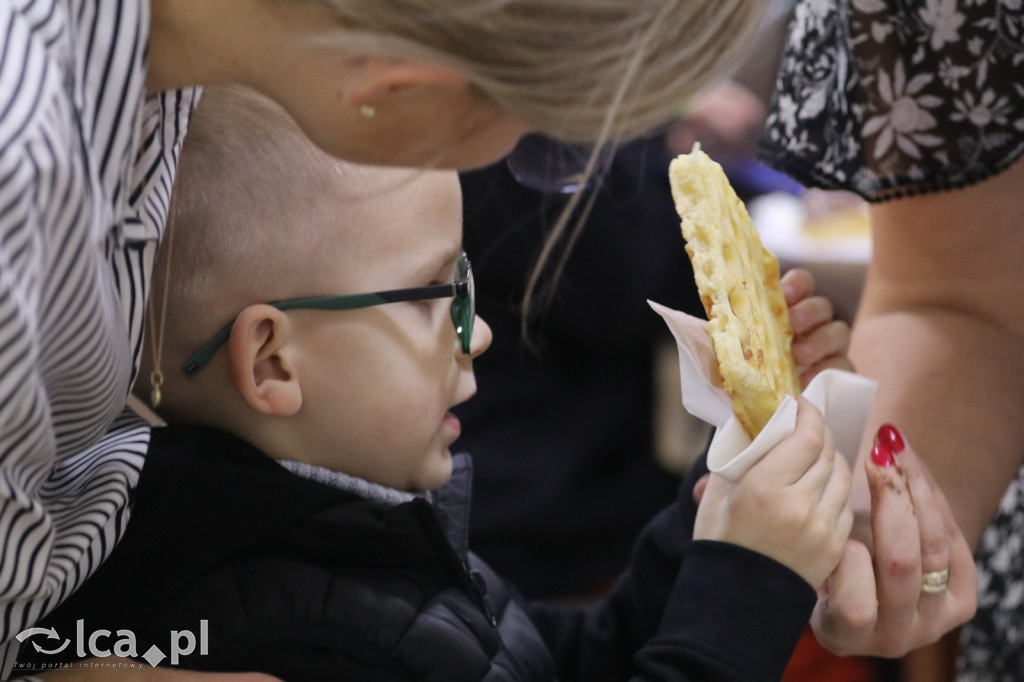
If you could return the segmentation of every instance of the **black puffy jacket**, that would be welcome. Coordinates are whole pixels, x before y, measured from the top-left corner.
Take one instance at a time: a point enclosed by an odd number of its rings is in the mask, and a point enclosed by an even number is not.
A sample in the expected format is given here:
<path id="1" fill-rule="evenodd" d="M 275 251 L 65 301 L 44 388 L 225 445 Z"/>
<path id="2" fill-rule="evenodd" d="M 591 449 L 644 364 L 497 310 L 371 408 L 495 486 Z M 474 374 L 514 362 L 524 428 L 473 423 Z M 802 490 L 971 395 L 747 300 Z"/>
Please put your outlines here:
<path id="1" fill-rule="evenodd" d="M 131 630 L 140 657 L 153 645 L 169 657 L 172 631 L 207 635 L 188 655 L 180 655 L 175 665 L 206 670 L 262 670 L 286 680 L 436 680 L 440 682 L 516 680 L 775 680 L 780 676 L 814 604 L 814 591 L 792 572 L 764 557 L 727 544 L 689 541 L 693 510 L 686 493 L 651 524 L 637 546 L 630 568 L 607 600 L 590 610 L 521 602 L 514 590 L 466 548 L 471 468 L 468 456 L 457 456 L 452 480 L 428 502 L 422 498 L 391 506 L 294 475 L 246 443 L 220 431 L 194 427 L 155 429 L 127 534 L 104 566 L 42 625 L 70 635 L 82 618 L 85 632 Z"/>

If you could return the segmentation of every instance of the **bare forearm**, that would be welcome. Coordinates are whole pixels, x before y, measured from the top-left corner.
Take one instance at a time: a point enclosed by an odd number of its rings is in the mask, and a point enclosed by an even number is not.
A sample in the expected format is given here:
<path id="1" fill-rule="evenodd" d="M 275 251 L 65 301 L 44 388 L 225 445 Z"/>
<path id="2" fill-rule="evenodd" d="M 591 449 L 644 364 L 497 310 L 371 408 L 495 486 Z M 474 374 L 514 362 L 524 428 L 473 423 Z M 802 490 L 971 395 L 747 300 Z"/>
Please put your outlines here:
<path id="1" fill-rule="evenodd" d="M 873 433 L 883 421 L 897 424 L 927 463 L 947 497 L 968 543 L 973 547 L 990 518 L 1007 485 L 1020 466 L 1024 445 L 1024 346 L 1014 335 L 984 322 L 960 314 L 927 309 L 863 316 L 854 327 L 851 354 L 859 372 L 879 380 L 879 389 L 868 433 Z"/>
<path id="2" fill-rule="evenodd" d="M 851 355 L 859 371 L 881 381 L 870 433 L 883 421 L 891 421 L 903 429 L 944 490 L 969 544 L 973 547 L 1024 456 L 1024 262 L 1024 160 L 1002 173 L 966 189 L 883 203 L 872 208 L 874 251 L 860 310 L 854 326 Z"/>
<path id="3" fill-rule="evenodd" d="M 851 541 L 817 606 L 812 624 L 819 640 L 836 653 L 896 657 L 933 642 L 974 616 L 977 604 L 978 578 L 971 551 L 1021 462 L 1024 445 L 1024 282 L 1021 267 L 1024 249 L 1024 160 L 1003 173 L 966 189 L 892 201 L 872 206 L 874 251 L 852 337 L 850 354 L 859 372 L 879 380 L 879 391 L 861 454 L 862 495 L 854 494 L 854 504 L 867 511 L 856 541 Z M 944 573 L 949 579 L 938 591 L 923 591 L 923 576 Z M 897 425 L 903 435 L 896 439 L 891 428 L 877 429 L 885 421 Z M 874 458 L 866 454 L 877 440 Z"/>

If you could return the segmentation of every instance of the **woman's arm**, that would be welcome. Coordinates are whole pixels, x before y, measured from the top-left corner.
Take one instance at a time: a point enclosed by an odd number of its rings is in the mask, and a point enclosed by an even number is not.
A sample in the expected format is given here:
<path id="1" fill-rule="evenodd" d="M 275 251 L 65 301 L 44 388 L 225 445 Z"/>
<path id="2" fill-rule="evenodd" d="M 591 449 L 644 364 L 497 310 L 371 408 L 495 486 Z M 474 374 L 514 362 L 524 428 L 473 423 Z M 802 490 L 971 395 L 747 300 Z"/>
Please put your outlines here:
<path id="1" fill-rule="evenodd" d="M 871 446 L 870 437 L 885 420 L 900 427 L 928 467 L 918 472 L 905 472 L 914 485 L 931 484 L 926 471 L 934 472 L 936 508 L 931 512 L 916 505 L 907 512 L 919 530 L 909 540 L 899 511 L 883 514 L 876 498 L 872 512 L 873 556 L 847 562 L 832 580 L 835 591 L 828 600 L 833 616 L 815 624 L 818 639 L 837 652 L 898 656 L 928 643 L 972 617 L 976 604 L 976 574 L 970 553 L 1021 463 L 1024 442 L 1024 252 L 1024 162 L 1019 161 L 1004 173 L 970 188 L 890 202 L 872 208 L 875 245 L 860 311 L 854 326 L 851 356 L 860 372 L 879 380 L 879 389 L 861 457 Z M 942 554 L 957 573 L 945 598 L 921 594 L 919 578 L 908 579 L 903 568 Z M 863 476 L 854 494 L 865 517 L 869 499 Z M 893 494 L 873 487 L 875 498 Z"/>
<path id="2" fill-rule="evenodd" d="M 885 203 L 872 207 L 874 253 L 853 334 L 851 355 L 859 371 L 880 381 L 869 436 L 885 420 L 898 425 L 925 461 L 941 487 L 969 544 L 974 547 L 1024 456 L 1024 186 L 1024 161 L 1019 161 L 1004 173 L 970 188 Z"/>

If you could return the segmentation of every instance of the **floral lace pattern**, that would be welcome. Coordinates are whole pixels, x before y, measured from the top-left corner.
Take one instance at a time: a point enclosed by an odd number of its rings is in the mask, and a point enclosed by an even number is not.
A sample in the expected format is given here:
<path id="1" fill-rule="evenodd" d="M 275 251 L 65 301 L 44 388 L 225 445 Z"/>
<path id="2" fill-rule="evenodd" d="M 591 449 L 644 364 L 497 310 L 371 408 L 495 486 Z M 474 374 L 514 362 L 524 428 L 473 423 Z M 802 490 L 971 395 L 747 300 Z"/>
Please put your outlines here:
<path id="1" fill-rule="evenodd" d="M 992 523 L 983 534 L 975 554 L 980 580 L 978 610 L 973 620 L 964 627 L 961 636 L 961 652 L 957 662 L 957 682 L 1018 682 L 1024 675 L 1024 467 L 1001 500 L 999 509 Z"/>
<path id="2" fill-rule="evenodd" d="M 1024 153 L 1024 0 L 800 0 L 797 5 L 761 152 L 765 161 L 807 185 L 850 189 L 874 201 L 969 185 L 1000 171 Z"/>

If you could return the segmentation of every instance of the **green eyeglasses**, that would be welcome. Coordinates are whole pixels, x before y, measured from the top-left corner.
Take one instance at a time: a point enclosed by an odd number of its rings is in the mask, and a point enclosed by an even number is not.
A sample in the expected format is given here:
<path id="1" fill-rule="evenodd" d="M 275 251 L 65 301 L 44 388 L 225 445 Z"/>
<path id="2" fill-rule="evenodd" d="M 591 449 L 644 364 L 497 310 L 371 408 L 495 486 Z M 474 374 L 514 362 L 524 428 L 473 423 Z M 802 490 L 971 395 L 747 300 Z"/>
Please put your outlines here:
<path id="1" fill-rule="evenodd" d="M 453 297 L 451 308 L 451 318 L 460 342 L 462 352 L 469 355 L 475 316 L 475 288 L 472 270 L 468 257 L 463 253 L 458 257 L 454 270 L 452 283 L 351 295 L 285 300 L 269 304 L 282 311 L 300 309 L 331 310 L 350 310 L 398 302 L 427 300 Z M 188 377 L 194 376 L 208 364 L 221 345 L 229 338 L 233 326 L 233 322 L 222 329 L 204 345 L 181 366 L 182 373 Z"/>

